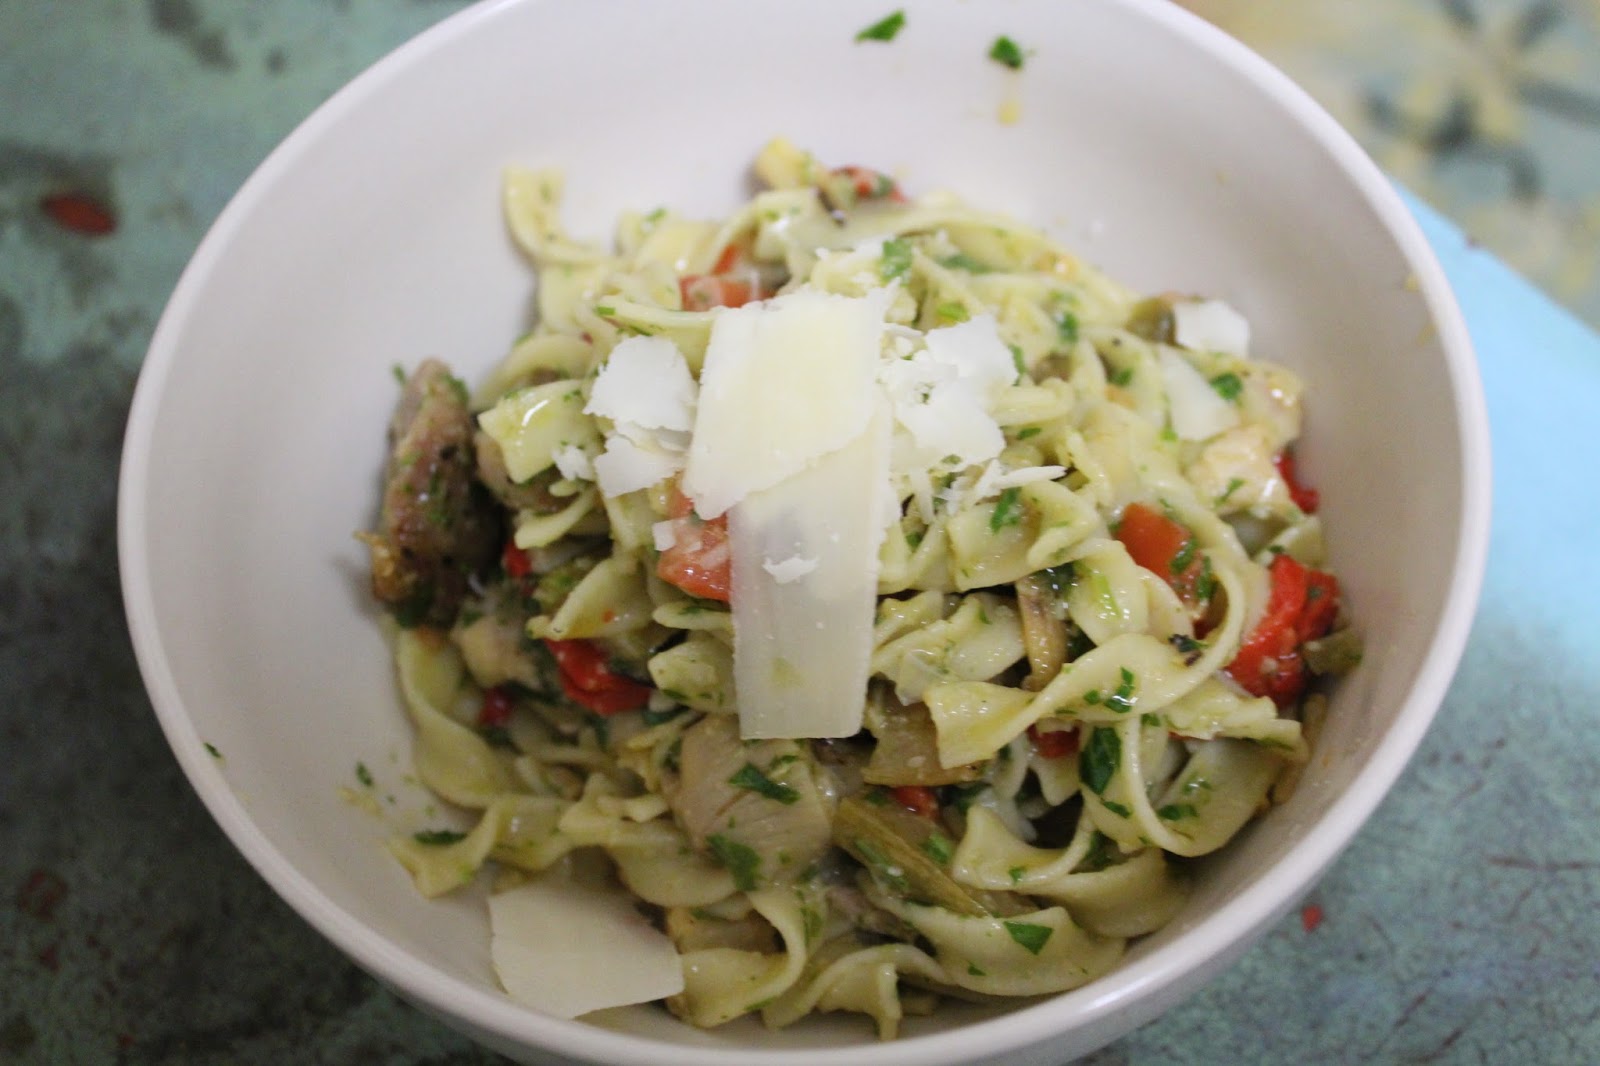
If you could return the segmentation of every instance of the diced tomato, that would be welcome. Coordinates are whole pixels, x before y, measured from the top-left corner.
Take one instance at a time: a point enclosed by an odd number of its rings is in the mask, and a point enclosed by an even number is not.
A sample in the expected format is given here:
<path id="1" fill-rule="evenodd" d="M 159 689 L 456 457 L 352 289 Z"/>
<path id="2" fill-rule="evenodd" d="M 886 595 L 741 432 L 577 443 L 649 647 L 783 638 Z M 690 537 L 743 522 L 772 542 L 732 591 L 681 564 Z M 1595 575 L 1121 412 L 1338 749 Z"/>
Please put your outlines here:
<path id="1" fill-rule="evenodd" d="M 1299 647 L 1304 641 L 1325 635 L 1334 623 L 1338 608 L 1338 585 L 1333 575 L 1309 569 L 1286 554 L 1276 556 L 1269 569 L 1272 584 L 1266 611 L 1250 635 L 1246 637 L 1226 671 L 1244 690 L 1255 696 L 1270 696 L 1280 707 L 1292 704 L 1301 696 L 1307 682 L 1306 669 Z"/>
<path id="2" fill-rule="evenodd" d="M 742 258 L 742 253 L 740 247 L 737 243 L 731 243 L 724 247 L 712 269 L 711 274 L 724 274 L 732 272 L 739 264 Z"/>
<path id="3" fill-rule="evenodd" d="M 691 501 L 674 487 L 669 503 L 669 517 L 673 534 L 673 544 L 661 553 L 657 568 L 657 577 L 699 598 L 728 602 L 731 591 L 731 550 L 728 544 L 728 530 L 726 514 L 711 520 L 704 520 L 695 515 Z"/>
<path id="4" fill-rule="evenodd" d="M 1054 759 L 1075 755 L 1078 750 L 1078 730 L 1040 730 L 1035 726 L 1029 726 L 1028 734 L 1034 745 L 1036 751 L 1045 758 Z"/>
<path id="5" fill-rule="evenodd" d="M 895 203 L 903 203 L 906 199 L 894 180 L 886 174 L 871 168 L 855 165 L 846 165 L 832 169 L 832 175 L 848 179 L 857 200 L 885 199 Z"/>
<path id="6" fill-rule="evenodd" d="M 895 800 L 906 809 L 918 815 L 929 818 L 937 818 L 939 813 L 939 805 L 936 793 L 932 788 L 925 786 L 900 786 L 893 789 Z"/>
<path id="7" fill-rule="evenodd" d="M 519 580 L 531 574 L 531 561 L 526 551 L 517 547 L 513 539 L 508 539 L 505 544 L 502 555 L 502 567 L 508 577 L 514 580 Z"/>
<path id="8" fill-rule="evenodd" d="M 591 640 L 548 640 L 544 641 L 556 660 L 563 690 L 568 697 L 596 714 L 607 715 L 643 708 L 647 703 L 652 689 L 648 686 L 612 671 L 603 650 Z"/>
<path id="9" fill-rule="evenodd" d="M 1296 463 L 1292 450 L 1286 449 L 1275 457 L 1274 464 L 1280 476 L 1284 481 L 1292 500 L 1303 512 L 1310 514 L 1316 511 L 1320 502 L 1320 495 L 1318 491 L 1302 484 L 1298 477 Z"/>
<path id="10" fill-rule="evenodd" d="M 1203 567 L 1195 535 L 1186 526 L 1146 504 L 1135 502 L 1127 505 L 1114 534 L 1138 565 L 1159 575 L 1192 606 L 1199 598 L 1197 591 Z"/>
<path id="11" fill-rule="evenodd" d="M 513 708 L 513 700 L 509 691 L 503 686 L 495 686 L 484 692 L 477 720 L 478 726 L 489 727 L 503 727 L 509 722 Z"/>
<path id="12" fill-rule="evenodd" d="M 1302 908 L 1301 919 L 1303 930 L 1308 934 L 1314 932 L 1322 923 L 1324 916 L 1323 908 L 1319 904 L 1309 903 Z"/>
<path id="13" fill-rule="evenodd" d="M 717 307 L 739 307 L 760 297 L 752 281 L 753 275 L 741 277 L 723 273 L 686 275 L 679 279 L 680 296 L 682 309 L 686 311 L 704 311 Z"/>

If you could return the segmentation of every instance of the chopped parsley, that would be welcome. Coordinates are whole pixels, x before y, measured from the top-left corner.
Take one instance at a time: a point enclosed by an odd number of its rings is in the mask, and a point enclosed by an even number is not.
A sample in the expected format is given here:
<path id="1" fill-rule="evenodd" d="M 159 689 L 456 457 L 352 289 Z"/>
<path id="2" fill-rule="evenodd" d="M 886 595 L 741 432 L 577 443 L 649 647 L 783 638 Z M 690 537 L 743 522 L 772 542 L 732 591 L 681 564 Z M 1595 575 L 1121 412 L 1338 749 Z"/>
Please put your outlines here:
<path id="1" fill-rule="evenodd" d="M 1038 435 L 1042 432 L 1042 427 L 1034 426 L 1030 426 L 1021 428 L 1015 435 L 1018 441 L 1026 440 Z"/>
<path id="2" fill-rule="evenodd" d="M 886 283 L 904 276 L 909 272 L 912 261 L 912 247 L 907 240 L 898 237 L 883 241 L 879 271 L 880 277 Z"/>
<path id="3" fill-rule="evenodd" d="M 1113 729 L 1097 728 L 1092 731 L 1080 754 L 1079 769 L 1081 779 L 1084 785 L 1097 794 L 1103 793 L 1118 769 L 1121 758 L 1121 745 L 1119 736 Z"/>
<path id="4" fill-rule="evenodd" d="M 982 977 L 987 975 L 986 971 L 980 968 L 974 963 L 969 963 L 967 973 L 972 976 Z"/>
<path id="5" fill-rule="evenodd" d="M 438 830 L 425 830 L 414 833 L 413 838 L 417 843 L 427 846 L 445 846 L 456 843 L 464 839 L 466 834 L 457 830 L 440 829 Z"/>
<path id="6" fill-rule="evenodd" d="M 948 269 L 955 269 L 978 274 L 991 272 L 991 267 L 964 252 L 958 252 L 939 260 L 940 265 Z"/>
<path id="7" fill-rule="evenodd" d="M 721 834 L 712 834 L 706 839 L 716 861 L 731 873 L 736 887 L 741 891 L 753 891 L 757 886 L 757 877 L 760 871 L 761 861 L 758 853 L 748 846 L 732 840 Z"/>
<path id="8" fill-rule="evenodd" d="M 1190 535 L 1185 537 L 1178 551 L 1174 554 L 1169 562 L 1169 572 L 1174 575 L 1181 575 L 1187 570 L 1193 561 L 1196 552 L 1197 542 L 1194 536 Z"/>
<path id="9" fill-rule="evenodd" d="M 1004 528 L 1020 523 L 1022 516 L 1019 487 L 1012 486 L 1002 491 L 991 514 L 989 523 L 991 531 L 997 533 Z"/>
<path id="10" fill-rule="evenodd" d="M 1011 938 L 1031 954 L 1038 955 L 1049 940 L 1053 932 L 1052 927 L 1036 924 L 1017 921 L 1004 921 L 1004 925 Z"/>
<path id="11" fill-rule="evenodd" d="M 1077 342 L 1079 335 L 1079 323 L 1075 314 L 1070 311 L 1062 311 L 1057 320 L 1058 339 L 1065 345 L 1072 345 Z"/>
<path id="12" fill-rule="evenodd" d="M 920 846 L 921 850 L 940 865 L 948 865 L 953 857 L 954 851 L 954 843 L 942 833 L 936 831 L 926 838 Z"/>
<path id="13" fill-rule="evenodd" d="M 1244 486 L 1245 482 L 1242 478 L 1235 476 L 1230 479 L 1223 493 L 1216 497 L 1214 501 L 1214 505 L 1220 505 L 1227 501 L 1238 489 Z"/>
<path id="14" fill-rule="evenodd" d="M 800 799 L 799 793 L 789 785 L 771 779 L 757 767 L 748 762 L 728 779 L 728 783 L 786 805 L 792 805 Z"/>
<path id="15" fill-rule="evenodd" d="M 1124 367 L 1114 371 L 1108 376 L 1108 380 L 1111 385 L 1119 387 L 1125 387 L 1130 384 L 1134 375 L 1133 367 Z"/>
<path id="16" fill-rule="evenodd" d="M 209 742 L 203 742 L 203 746 L 209 755 L 216 759 L 222 759 L 222 755 L 220 751 L 216 746 Z"/>
<path id="17" fill-rule="evenodd" d="M 1008 344 L 1019 381 L 1027 376 L 1027 368 L 1022 350 L 1018 345 L 1012 344 Z"/>
<path id="18" fill-rule="evenodd" d="M 406 384 L 407 378 L 406 372 L 399 362 L 392 364 L 391 372 L 397 382 L 403 386 Z"/>
<path id="19" fill-rule="evenodd" d="M 1106 799 L 1102 797 L 1101 801 L 1103 806 L 1108 810 L 1121 817 L 1126 818 L 1131 816 L 1131 809 L 1125 805 Z"/>
<path id="20" fill-rule="evenodd" d="M 614 306 L 601 304 L 594 307 L 595 314 L 601 317 L 613 317 L 616 313 Z"/>
<path id="21" fill-rule="evenodd" d="M 1213 389 L 1223 398 L 1230 401 L 1235 401 L 1242 391 L 1243 384 L 1238 375 L 1232 372 L 1226 372 L 1209 380 Z"/>
<path id="22" fill-rule="evenodd" d="M 1169 821 L 1197 817 L 1199 813 L 1193 804 L 1168 804 L 1158 809 L 1156 813 L 1160 819 Z"/>
<path id="23" fill-rule="evenodd" d="M 906 20 L 903 9 L 896 11 L 858 32 L 853 39 L 857 42 L 871 41 L 884 42 L 892 41 L 904 26 Z"/>
<path id="24" fill-rule="evenodd" d="M 1024 63 L 1024 56 L 1020 47 L 1009 37 L 1003 35 L 996 38 L 987 54 L 989 58 L 1013 70 L 1021 69 Z"/>
<path id="25" fill-rule="evenodd" d="M 364 787 L 371 788 L 375 782 L 370 771 L 364 763 L 357 761 L 355 768 L 355 775 L 359 783 Z M 206 746 L 210 749 L 210 744 Z"/>
<path id="26" fill-rule="evenodd" d="M 1202 556 L 1201 565 L 1201 571 L 1195 584 L 1196 595 L 1202 603 L 1209 602 L 1215 595 L 1218 583 L 1212 568 L 1209 556 Z"/>
<path id="27" fill-rule="evenodd" d="M 1008 869 L 1008 875 L 1012 883 L 1016 884 L 1020 882 L 1026 871 L 1024 867 L 1020 866 L 1015 866 Z"/>
<path id="28" fill-rule="evenodd" d="M 1120 682 L 1115 692 L 1108 696 L 1104 697 L 1104 705 L 1117 713 L 1124 713 L 1132 709 L 1135 701 L 1136 675 L 1126 667 L 1122 667 L 1120 671 Z"/>
<path id="29" fill-rule="evenodd" d="M 953 323 L 966 322 L 970 316 L 967 309 L 961 302 L 950 301 L 938 304 L 935 308 L 935 315 L 941 321 Z"/>

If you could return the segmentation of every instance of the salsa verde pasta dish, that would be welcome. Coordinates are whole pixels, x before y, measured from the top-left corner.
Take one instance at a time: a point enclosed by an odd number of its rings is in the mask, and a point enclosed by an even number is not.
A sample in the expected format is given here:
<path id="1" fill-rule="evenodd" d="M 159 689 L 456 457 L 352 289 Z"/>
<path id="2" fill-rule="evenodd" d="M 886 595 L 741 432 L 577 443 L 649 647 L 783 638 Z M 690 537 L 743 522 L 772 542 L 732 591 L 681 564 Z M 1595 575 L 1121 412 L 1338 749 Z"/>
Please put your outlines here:
<path id="1" fill-rule="evenodd" d="M 1221 847 L 1292 785 L 1322 710 L 1313 682 L 1360 656 L 1324 560 L 1316 493 L 1297 481 L 1292 450 L 1301 430 L 1301 384 L 1289 370 L 1250 357 L 1248 321 L 1216 298 L 1132 293 L 1028 226 L 939 194 L 909 200 L 886 174 L 824 164 L 780 139 L 756 157 L 762 190 L 723 221 L 689 220 L 665 209 L 622 216 L 611 249 L 573 239 L 561 226 L 557 173 L 509 170 L 503 187 L 508 228 L 537 271 L 535 324 L 474 394 L 433 359 L 403 377 L 377 531 L 368 535 L 374 594 L 392 613 L 400 684 L 415 730 L 416 777 L 462 814 L 460 829 L 427 828 L 390 843 L 425 895 L 487 885 L 494 965 L 508 994 L 554 1014 L 660 999 L 679 1019 L 709 1028 L 749 1013 L 780 1027 L 816 1010 L 866 1013 L 884 1039 L 944 997 L 981 1000 L 1070 990 L 1115 967 L 1129 940 L 1163 926 L 1184 906 L 1188 861 Z"/>

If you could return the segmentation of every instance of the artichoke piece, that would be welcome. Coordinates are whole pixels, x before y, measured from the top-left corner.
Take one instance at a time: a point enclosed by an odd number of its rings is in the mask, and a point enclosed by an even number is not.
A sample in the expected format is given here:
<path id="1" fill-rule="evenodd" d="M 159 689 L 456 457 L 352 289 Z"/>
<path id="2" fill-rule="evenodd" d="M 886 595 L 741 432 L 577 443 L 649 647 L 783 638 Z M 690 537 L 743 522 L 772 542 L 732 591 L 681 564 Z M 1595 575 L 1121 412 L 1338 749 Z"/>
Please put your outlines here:
<path id="1" fill-rule="evenodd" d="M 926 705 L 921 703 L 903 705 L 890 692 L 884 691 L 881 697 L 868 702 L 867 725 L 876 742 L 869 760 L 862 773 L 862 778 L 866 783 L 893 786 L 938 786 L 975 781 L 982 775 L 982 764 L 974 763 L 950 768 L 943 767 L 939 759 L 936 731 Z"/>
<path id="2" fill-rule="evenodd" d="M 870 798 L 850 797 L 841 801 L 833 825 L 833 841 L 864 865 L 885 890 L 912 901 L 935 905 L 968 916 L 1006 916 L 1035 910 L 1035 905 L 1015 895 L 968 888 L 954 880 L 947 868 L 956 846 L 939 824 L 889 802 L 875 803 Z"/>

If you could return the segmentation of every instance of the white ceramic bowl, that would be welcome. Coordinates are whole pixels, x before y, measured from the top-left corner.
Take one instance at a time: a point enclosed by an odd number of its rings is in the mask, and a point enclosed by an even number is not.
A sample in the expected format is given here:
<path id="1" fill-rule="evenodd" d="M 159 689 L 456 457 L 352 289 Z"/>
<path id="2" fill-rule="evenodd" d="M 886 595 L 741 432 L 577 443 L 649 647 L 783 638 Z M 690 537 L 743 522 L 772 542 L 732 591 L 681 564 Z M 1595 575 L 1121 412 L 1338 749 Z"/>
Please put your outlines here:
<path id="1" fill-rule="evenodd" d="M 1300 896 L 1357 831 L 1411 756 L 1447 687 L 1473 614 L 1487 540 L 1488 457 L 1484 408 L 1468 339 L 1439 268 L 1393 189 L 1336 124 L 1263 60 L 1165 0 L 906 2 L 906 28 L 892 44 L 854 43 L 855 31 L 887 12 L 852 0 L 779 3 L 506 0 L 467 9 L 385 59 L 322 107 L 262 165 L 224 212 L 183 275 L 152 342 L 129 421 L 121 483 L 120 545 L 126 604 L 141 666 L 162 725 L 192 784 L 234 842 L 286 901 L 364 967 L 445 1020 L 518 1057 L 679 1066 L 779 1066 L 831 1049 L 842 1064 L 1060 1063 L 1153 1018 L 1222 967 Z M 1256 350 L 1301 372 L 1309 382 L 1309 427 L 1300 460 L 1322 493 L 1332 559 L 1366 635 L 1366 662 L 1336 689 L 1329 726 L 1301 790 L 1209 863 L 1192 903 L 1171 926 L 1137 944 L 1116 972 L 1080 990 L 999 1013 L 963 1007 L 911 1025 L 900 1041 L 876 1045 L 859 1017 L 822 1017 L 774 1034 L 749 1021 L 699 1033 L 650 1008 L 622 1009 L 598 1024 L 556 1020 L 519 1008 L 496 990 L 481 900 L 423 901 L 378 842 L 381 826 L 338 798 L 359 759 L 404 801 L 409 731 L 366 589 L 364 553 L 350 534 L 372 522 L 395 364 L 441 355 L 470 379 L 484 373 L 522 328 L 531 278 L 502 230 L 497 182 L 509 161 L 567 168 L 573 230 L 604 238 L 617 211 L 663 203 L 711 217 L 740 200 L 755 149 L 779 132 L 830 160 L 889 168 L 911 189 L 951 188 L 975 203 L 1048 226 L 1114 275 L 1143 289 L 1199 291 L 1227 298 L 1253 320 Z M 1001 32 L 1028 50 L 1025 69 L 1007 72 L 984 55 Z"/>

